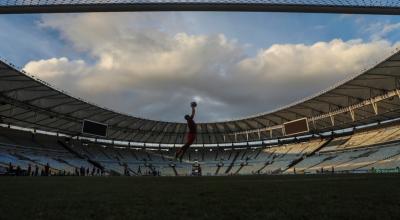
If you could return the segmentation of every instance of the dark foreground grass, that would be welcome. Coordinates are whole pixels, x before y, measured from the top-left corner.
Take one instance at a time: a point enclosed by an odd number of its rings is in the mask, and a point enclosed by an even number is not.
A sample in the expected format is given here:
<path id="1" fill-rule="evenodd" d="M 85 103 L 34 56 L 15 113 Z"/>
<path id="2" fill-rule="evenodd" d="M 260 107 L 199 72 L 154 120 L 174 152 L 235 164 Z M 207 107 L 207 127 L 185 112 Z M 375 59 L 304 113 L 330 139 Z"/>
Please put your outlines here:
<path id="1" fill-rule="evenodd" d="M 0 177 L 0 219 L 158 219 L 162 220 L 169 219 L 289 219 L 400 219 L 400 175 L 342 175 L 300 176 L 247 176 L 225 177 L 185 177 L 173 178 L 161 177 L 157 178 L 147 177 L 36 177 Z"/>

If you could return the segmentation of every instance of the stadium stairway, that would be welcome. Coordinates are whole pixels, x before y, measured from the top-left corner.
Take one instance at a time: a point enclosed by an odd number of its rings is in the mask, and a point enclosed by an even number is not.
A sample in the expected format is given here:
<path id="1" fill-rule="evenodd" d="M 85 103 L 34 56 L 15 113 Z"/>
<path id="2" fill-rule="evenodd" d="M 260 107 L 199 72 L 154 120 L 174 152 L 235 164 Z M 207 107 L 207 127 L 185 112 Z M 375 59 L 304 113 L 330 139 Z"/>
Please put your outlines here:
<path id="1" fill-rule="evenodd" d="M 139 174 L 131 168 L 129 167 L 128 166 L 128 170 L 135 175 L 138 176 Z"/>
<path id="2" fill-rule="evenodd" d="M 98 148 L 99 152 L 106 158 L 110 160 L 113 160 L 113 158 L 108 155 L 102 148 Z"/>
<path id="3" fill-rule="evenodd" d="M 235 175 L 239 174 L 239 172 L 245 167 L 243 166 L 247 166 L 246 165 L 242 163 L 238 169 L 234 172 Z"/>
<path id="4" fill-rule="evenodd" d="M 232 161 L 228 167 L 225 172 L 225 174 L 228 174 L 231 170 L 233 167 L 235 163 L 235 162 L 239 156 L 240 152 L 239 151 L 237 152 L 236 153 Z M 231 157 L 231 154 L 230 155 Z"/>
<path id="5" fill-rule="evenodd" d="M 258 151 L 254 158 L 252 159 L 257 159 L 257 158 L 260 154 L 262 151 L 261 149 L 259 150 Z"/>
<path id="6" fill-rule="evenodd" d="M 309 166 L 304 169 L 300 170 L 297 171 L 302 172 L 303 172 L 312 168 L 318 167 L 321 164 L 326 163 L 324 162 L 329 161 L 334 159 L 338 156 L 336 155 L 332 155 L 334 156 L 329 156 L 325 158 L 324 158 L 318 162 L 313 164 Z"/>
<path id="7" fill-rule="evenodd" d="M 329 143 L 335 138 L 330 138 L 319 147 L 315 149 L 315 150 L 310 153 L 304 156 L 306 156 L 306 157 L 314 155 L 315 153 L 319 151 L 326 146 L 330 144 Z M 302 157 L 299 158 L 295 160 L 290 164 L 289 165 L 286 169 L 282 171 L 282 173 L 292 168 L 305 159 L 306 158 L 302 156 Z"/>
<path id="8" fill-rule="evenodd" d="M 175 167 L 175 165 L 170 165 L 173 170 L 175 176 L 179 176 L 179 175 Z"/>
<path id="9" fill-rule="evenodd" d="M 376 152 L 377 151 L 367 151 L 369 152 L 362 153 L 356 156 L 351 157 L 347 160 L 344 160 L 338 163 L 336 163 L 334 167 L 338 167 L 344 165 L 342 164 L 347 164 L 355 160 L 362 158 L 367 158 L 372 154 Z M 356 150 L 355 152 L 357 152 Z"/>
<path id="10" fill-rule="evenodd" d="M 240 159 L 243 160 L 244 160 L 244 159 L 248 152 L 248 149 L 245 149 Z"/>
<path id="11" fill-rule="evenodd" d="M 255 172 L 260 173 L 263 171 L 261 170 L 263 170 L 269 165 L 273 162 L 270 161 L 266 161 L 268 162 L 265 162 L 265 164 Z"/>
<path id="12" fill-rule="evenodd" d="M 87 158 L 83 156 L 68 146 L 69 145 L 60 140 L 58 140 L 57 143 L 71 153 L 81 159 L 87 160 L 88 162 L 97 168 L 102 169 L 100 170 L 104 170 L 104 166 L 103 166 L 99 163 L 89 158 Z"/>
<path id="13" fill-rule="evenodd" d="M 214 160 L 217 161 L 219 155 L 219 151 L 221 150 L 217 149 Z"/>
<path id="14" fill-rule="evenodd" d="M 400 155 L 400 151 L 399 153 L 388 156 L 380 160 L 377 160 L 369 164 L 364 165 L 356 168 L 355 170 L 361 169 L 365 167 L 370 166 L 379 162 L 382 161 L 392 158 L 396 157 L 396 156 Z"/>
<path id="15" fill-rule="evenodd" d="M 214 174 L 214 175 L 218 175 L 219 173 L 219 172 L 224 165 L 222 164 L 220 165 L 218 165 L 216 170 Z"/>

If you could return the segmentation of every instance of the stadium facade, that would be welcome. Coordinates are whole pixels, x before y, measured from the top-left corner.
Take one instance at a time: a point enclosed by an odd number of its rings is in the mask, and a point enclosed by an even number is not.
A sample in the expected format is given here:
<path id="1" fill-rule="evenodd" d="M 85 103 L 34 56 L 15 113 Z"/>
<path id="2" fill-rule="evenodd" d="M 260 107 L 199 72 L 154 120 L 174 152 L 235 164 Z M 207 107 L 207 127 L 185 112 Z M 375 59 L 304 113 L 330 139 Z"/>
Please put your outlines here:
<path id="1" fill-rule="evenodd" d="M 0 86 L 1 90 L 0 105 L 1 126 L 0 135 L 0 167 L 15 166 L 26 168 L 31 164 L 42 168 L 49 164 L 52 173 L 82 175 L 82 168 L 85 175 L 98 175 L 99 170 L 105 175 L 165 175 L 169 176 L 190 175 L 278 174 L 293 173 L 368 172 L 400 172 L 400 128 L 399 124 L 400 112 L 400 52 L 394 51 L 388 58 L 332 87 L 313 96 L 276 110 L 231 121 L 204 123 L 198 124 L 198 134 L 196 143 L 186 155 L 182 163 L 173 160 L 175 149 L 185 142 L 186 124 L 151 120 L 132 116 L 101 107 L 70 95 L 26 73 L 4 60 L 0 64 Z M 107 125 L 108 132 L 105 138 L 82 133 L 82 123 L 87 120 Z"/>
<path id="2" fill-rule="evenodd" d="M 357 172 L 399 172 L 400 160 L 400 52 L 396 50 L 384 60 L 315 95 L 275 110 L 234 120 L 198 124 L 196 142 L 186 155 L 182 164 L 173 160 L 175 149 L 185 142 L 187 127 L 185 123 L 159 121 L 132 116 L 99 106 L 70 95 L 27 73 L 5 60 L 0 60 L 0 169 L 8 166 L 21 169 L 7 169 L 15 172 L 28 171 L 31 176 L 36 168 L 50 168 L 52 174 L 89 175 L 141 175 L 145 174 L 178 176 L 196 174 L 211 175 Z M 187 1 L 83 0 L 22 0 L 18 1 L 0 0 L 0 13 L 40 13 L 115 11 L 153 11 L 176 10 L 243 11 L 320 12 L 345 13 L 399 14 L 400 3 L 396 1 L 376 1 L 372 0 L 348 1 L 269 0 L 261 1 Z M 101 137 L 85 132 L 84 122 L 90 122 L 105 127 L 105 133 Z"/>
<path id="3" fill-rule="evenodd" d="M 313 96 L 273 111 L 230 121 L 203 123 L 198 123 L 198 132 L 196 142 L 197 146 L 207 147 L 227 145 L 237 143 L 266 143 L 270 140 L 295 136 L 302 134 L 318 135 L 327 132 L 359 126 L 392 119 L 400 117 L 400 87 L 399 82 L 400 54 L 397 50 L 391 56 L 369 69 L 365 70 L 326 90 Z M 106 143 L 123 143 L 129 146 L 141 146 L 150 145 L 164 147 L 184 143 L 187 127 L 185 123 L 158 121 L 136 117 L 97 106 L 81 99 L 69 95 L 64 91 L 56 89 L 47 83 L 29 75 L 3 60 L 0 64 L 1 73 L 0 78 L 1 95 L 0 100 L 0 113 L 3 124 L 8 124 L 25 128 L 30 128 L 35 131 L 45 131 L 57 136 L 64 135 L 72 137 L 86 137 Z M 84 120 L 88 120 L 108 125 L 107 137 L 99 138 L 94 136 L 82 135 L 82 124 Z"/>

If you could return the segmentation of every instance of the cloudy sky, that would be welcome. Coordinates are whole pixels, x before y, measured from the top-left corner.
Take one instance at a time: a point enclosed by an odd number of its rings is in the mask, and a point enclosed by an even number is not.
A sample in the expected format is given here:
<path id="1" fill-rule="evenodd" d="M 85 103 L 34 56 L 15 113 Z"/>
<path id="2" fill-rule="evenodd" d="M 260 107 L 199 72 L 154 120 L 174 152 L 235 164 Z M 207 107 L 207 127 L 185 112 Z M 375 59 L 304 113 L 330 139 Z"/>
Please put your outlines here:
<path id="1" fill-rule="evenodd" d="M 313 94 L 332 85 L 388 56 L 400 42 L 400 18 L 396 16 L 381 16 L 278 13 L 153 12 L 149 13 L 102 13 L 42 15 L 0 15 L 0 56 L 59 88 L 97 104 L 136 116 L 169 121 L 183 121 L 183 115 L 189 111 L 189 103 L 195 99 L 199 104 L 198 121 L 219 121 L 237 118 L 272 110 Z"/>

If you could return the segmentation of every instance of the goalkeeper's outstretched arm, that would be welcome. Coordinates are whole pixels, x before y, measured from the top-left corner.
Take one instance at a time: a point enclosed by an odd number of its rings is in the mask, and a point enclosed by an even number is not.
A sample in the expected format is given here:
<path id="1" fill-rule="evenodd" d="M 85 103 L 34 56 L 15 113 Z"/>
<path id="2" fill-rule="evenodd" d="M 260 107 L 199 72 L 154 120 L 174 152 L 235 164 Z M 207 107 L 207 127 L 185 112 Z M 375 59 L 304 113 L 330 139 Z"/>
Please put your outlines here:
<path id="1" fill-rule="evenodd" d="M 192 113 L 190 117 L 192 118 L 190 119 L 194 119 L 195 113 L 195 108 L 196 107 L 192 106 Z"/>

